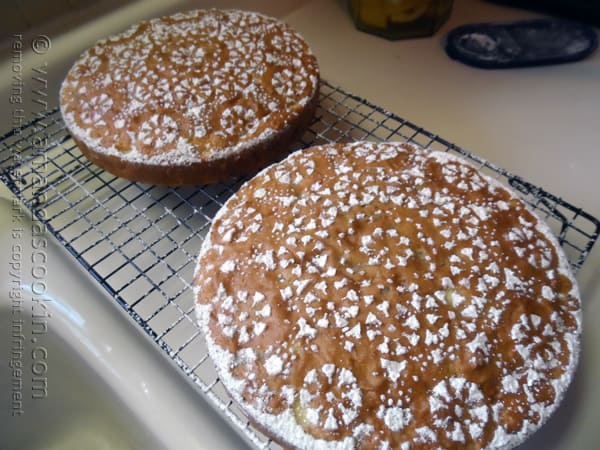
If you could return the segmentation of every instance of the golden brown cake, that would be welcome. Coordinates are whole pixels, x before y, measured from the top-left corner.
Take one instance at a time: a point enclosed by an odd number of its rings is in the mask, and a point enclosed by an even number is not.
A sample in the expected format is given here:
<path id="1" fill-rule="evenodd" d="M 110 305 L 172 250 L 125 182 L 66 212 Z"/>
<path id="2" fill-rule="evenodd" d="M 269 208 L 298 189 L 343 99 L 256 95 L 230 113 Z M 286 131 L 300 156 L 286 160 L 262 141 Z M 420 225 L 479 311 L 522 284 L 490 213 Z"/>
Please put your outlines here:
<path id="1" fill-rule="evenodd" d="M 521 443 L 545 422 L 559 403 L 572 378 L 578 358 L 581 316 L 578 290 L 567 261 L 549 228 L 510 190 L 454 155 L 420 149 L 407 144 L 363 142 L 316 147 L 294 154 L 262 171 L 231 197 L 216 216 L 200 253 L 194 282 L 198 319 L 220 379 L 254 424 L 285 447 L 307 449 L 509 449 Z"/>
<path id="2" fill-rule="evenodd" d="M 294 138 L 308 125 L 314 113 L 318 99 L 319 72 L 316 60 L 306 42 L 286 24 L 276 19 L 252 12 L 213 9 L 193 11 L 141 22 L 123 33 L 98 42 L 80 56 L 67 75 L 60 90 L 61 111 L 67 128 L 86 157 L 109 172 L 131 180 L 172 186 L 202 184 L 224 181 L 236 176 L 253 172 L 285 154 Z"/>

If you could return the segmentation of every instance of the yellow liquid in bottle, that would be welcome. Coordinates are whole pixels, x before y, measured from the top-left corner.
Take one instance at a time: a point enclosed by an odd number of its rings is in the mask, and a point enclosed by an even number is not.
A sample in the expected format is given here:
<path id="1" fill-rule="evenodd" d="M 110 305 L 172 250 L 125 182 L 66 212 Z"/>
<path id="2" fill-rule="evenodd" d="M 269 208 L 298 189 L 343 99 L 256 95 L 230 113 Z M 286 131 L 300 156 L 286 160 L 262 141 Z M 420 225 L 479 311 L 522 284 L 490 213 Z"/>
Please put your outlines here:
<path id="1" fill-rule="evenodd" d="M 398 39 L 431 35 L 448 19 L 452 6 L 452 0 L 351 0 L 350 7 L 353 19 L 358 29 L 385 37 L 389 39 Z"/>

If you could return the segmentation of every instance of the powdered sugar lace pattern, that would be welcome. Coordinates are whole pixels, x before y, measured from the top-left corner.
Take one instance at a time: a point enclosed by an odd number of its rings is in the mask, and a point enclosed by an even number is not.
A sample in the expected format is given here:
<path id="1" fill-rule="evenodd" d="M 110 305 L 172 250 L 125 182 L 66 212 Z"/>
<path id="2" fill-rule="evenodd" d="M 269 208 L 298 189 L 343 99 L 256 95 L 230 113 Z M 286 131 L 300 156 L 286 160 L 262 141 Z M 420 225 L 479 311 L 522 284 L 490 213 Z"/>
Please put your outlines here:
<path id="1" fill-rule="evenodd" d="M 282 442 L 302 449 L 365 448 L 440 448 L 466 447 L 500 449 L 515 447 L 543 423 L 559 403 L 573 375 L 578 354 L 581 313 L 577 288 L 565 257 L 548 228 L 512 192 L 453 155 L 423 150 L 406 144 L 361 143 L 324 146 L 295 153 L 281 163 L 269 167 L 241 188 L 218 213 L 198 260 L 195 285 L 198 318 L 222 381 L 251 418 Z"/>
<path id="2" fill-rule="evenodd" d="M 314 96 L 318 87 L 318 68 L 314 55 L 301 37 L 282 22 L 256 13 L 232 10 L 198 10 L 139 23 L 121 34 L 98 42 L 81 56 L 70 70 L 61 88 L 61 111 L 68 129 L 92 151 L 120 157 L 128 161 L 154 165 L 185 165 L 195 162 L 224 158 L 264 141 L 298 115 Z"/>

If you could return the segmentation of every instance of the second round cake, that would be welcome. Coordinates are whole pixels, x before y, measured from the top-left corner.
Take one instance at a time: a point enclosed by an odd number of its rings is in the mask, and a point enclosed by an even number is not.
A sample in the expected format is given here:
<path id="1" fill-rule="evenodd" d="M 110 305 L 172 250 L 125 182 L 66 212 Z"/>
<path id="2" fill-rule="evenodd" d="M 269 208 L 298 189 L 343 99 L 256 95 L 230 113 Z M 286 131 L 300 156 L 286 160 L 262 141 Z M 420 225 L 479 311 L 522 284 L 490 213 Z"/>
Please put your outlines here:
<path id="1" fill-rule="evenodd" d="M 315 57 L 302 37 L 283 22 L 254 12 L 210 9 L 192 11 L 142 22 L 121 33 L 100 41 L 81 55 L 67 74 L 60 91 L 61 110 L 66 126 L 86 157 L 107 171 L 130 180 L 172 186 L 214 183 L 256 171 L 286 153 L 294 138 L 307 127 L 314 114 L 318 99 L 319 70 Z"/>
<path id="2" fill-rule="evenodd" d="M 217 215 L 200 253 L 194 281 L 198 318 L 221 381 L 256 426 L 286 447 L 305 449 L 508 449 L 520 444 L 544 423 L 559 403 L 573 376 L 578 356 L 581 313 L 577 288 L 564 255 L 547 226 L 512 192 L 453 155 L 423 150 L 407 144 L 362 142 L 318 147 L 299 152 L 261 172 L 234 194 Z"/>

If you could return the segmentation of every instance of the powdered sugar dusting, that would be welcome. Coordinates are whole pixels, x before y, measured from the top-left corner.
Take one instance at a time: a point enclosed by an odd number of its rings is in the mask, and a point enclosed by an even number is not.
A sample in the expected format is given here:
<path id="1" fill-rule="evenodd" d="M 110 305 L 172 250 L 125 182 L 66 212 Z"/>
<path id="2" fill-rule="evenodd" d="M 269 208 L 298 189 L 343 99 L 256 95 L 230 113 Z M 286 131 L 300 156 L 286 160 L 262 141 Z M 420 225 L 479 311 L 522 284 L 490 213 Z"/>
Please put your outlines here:
<path id="1" fill-rule="evenodd" d="M 71 69 L 61 87 L 61 110 L 68 129 L 89 148 L 95 152 L 119 157 L 128 161 L 153 165 L 188 165 L 194 162 L 225 158 L 268 139 L 291 118 L 297 116 L 305 105 L 313 98 L 318 88 L 318 68 L 314 56 L 302 38 L 283 22 L 252 12 L 213 9 L 192 11 L 139 23 L 122 33 L 100 41 L 83 53 Z"/>
<path id="2" fill-rule="evenodd" d="M 544 422 L 557 405 L 569 383 L 577 360 L 581 315 L 577 288 L 565 258 L 548 228 L 509 190 L 458 158 L 406 145 L 365 143 L 323 146 L 297 153 L 260 173 L 227 202 L 218 214 L 201 251 L 196 272 L 199 323 L 207 335 L 211 356 L 232 395 L 257 422 L 283 442 L 299 448 L 409 448 L 426 445 L 495 448 L 507 448 L 517 445 Z M 235 271 L 213 270 L 235 260 Z M 260 215 L 262 226 L 250 227 Z M 521 248 L 531 257 L 520 257 Z"/>

